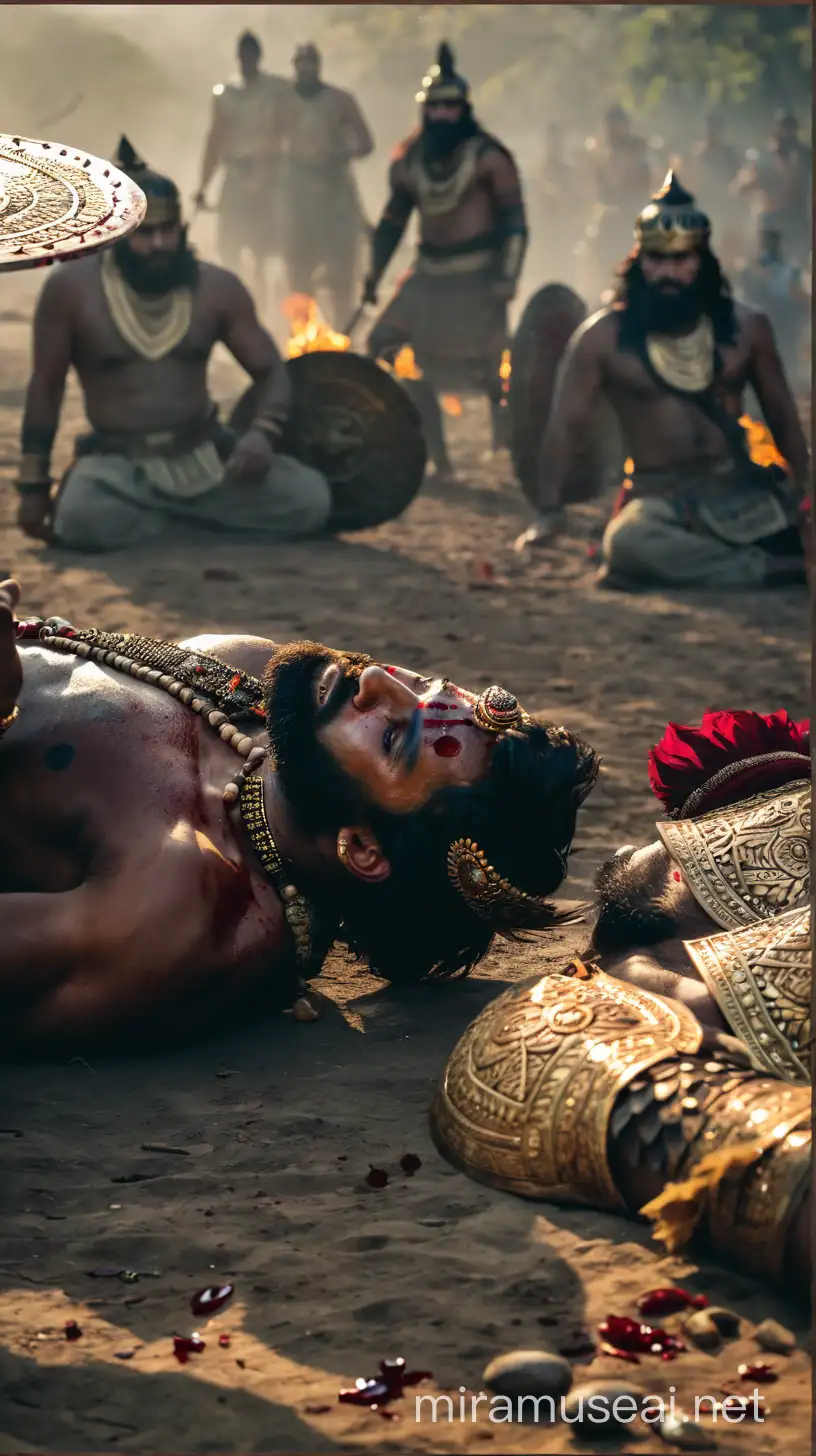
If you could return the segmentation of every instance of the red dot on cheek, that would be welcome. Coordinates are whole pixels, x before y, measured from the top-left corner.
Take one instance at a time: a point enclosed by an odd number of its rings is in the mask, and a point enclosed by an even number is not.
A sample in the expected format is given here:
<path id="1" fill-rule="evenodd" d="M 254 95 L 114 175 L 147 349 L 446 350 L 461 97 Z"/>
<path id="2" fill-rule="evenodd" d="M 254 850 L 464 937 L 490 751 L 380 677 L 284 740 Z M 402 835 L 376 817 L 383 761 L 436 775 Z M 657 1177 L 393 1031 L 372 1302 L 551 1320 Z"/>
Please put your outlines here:
<path id="1" fill-rule="evenodd" d="M 679 882 L 682 880 L 682 876 L 679 871 L 675 870 L 673 873 L 673 878 L 675 882 Z"/>
<path id="2" fill-rule="evenodd" d="M 435 753 L 439 756 L 445 758 L 455 758 L 461 753 L 461 746 L 456 738 L 445 735 L 436 740 L 433 745 Z"/>

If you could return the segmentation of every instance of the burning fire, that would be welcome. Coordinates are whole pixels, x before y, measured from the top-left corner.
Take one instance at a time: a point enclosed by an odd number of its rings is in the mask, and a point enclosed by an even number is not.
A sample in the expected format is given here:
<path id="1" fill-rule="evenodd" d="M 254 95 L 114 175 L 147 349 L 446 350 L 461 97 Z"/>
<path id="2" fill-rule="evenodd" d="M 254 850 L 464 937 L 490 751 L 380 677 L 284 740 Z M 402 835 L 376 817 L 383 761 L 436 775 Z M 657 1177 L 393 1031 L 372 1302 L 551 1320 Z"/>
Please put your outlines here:
<path id="1" fill-rule="evenodd" d="M 324 319 L 315 299 L 305 294 L 294 294 L 287 297 L 282 304 L 282 311 L 290 324 L 290 335 L 286 348 L 287 357 L 291 359 L 306 353 L 329 351 L 345 352 L 351 350 L 351 338 L 333 330 Z M 417 365 L 413 351 L 409 346 L 403 346 L 391 365 L 382 360 L 378 361 L 386 371 L 401 379 L 422 379 L 422 372 Z"/>
<path id="2" fill-rule="evenodd" d="M 500 377 L 502 381 L 502 391 L 506 394 L 509 390 L 509 385 L 512 372 L 511 355 L 510 349 L 505 349 L 503 352 L 499 372 Z"/>
<path id="3" fill-rule="evenodd" d="M 747 415 L 743 415 L 738 422 L 745 432 L 751 460 L 755 463 L 764 466 L 776 465 L 787 470 L 787 462 L 778 450 L 771 434 L 766 426 Z"/>
<path id="4" fill-rule="evenodd" d="M 290 323 L 290 337 L 287 343 L 287 357 L 291 359 L 307 353 L 326 351 L 347 351 L 352 347 L 350 338 L 331 329 L 324 319 L 315 300 L 305 294 L 292 294 L 283 301 L 282 311 Z"/>
<path id="5" fill-rule="evenodd" d="M 452 417 L 459 417 L 462 413 L 462 404 L 460 398 L 456 395 L 445 394 L 440 397 L 440 404 L 445 413 Z"/>

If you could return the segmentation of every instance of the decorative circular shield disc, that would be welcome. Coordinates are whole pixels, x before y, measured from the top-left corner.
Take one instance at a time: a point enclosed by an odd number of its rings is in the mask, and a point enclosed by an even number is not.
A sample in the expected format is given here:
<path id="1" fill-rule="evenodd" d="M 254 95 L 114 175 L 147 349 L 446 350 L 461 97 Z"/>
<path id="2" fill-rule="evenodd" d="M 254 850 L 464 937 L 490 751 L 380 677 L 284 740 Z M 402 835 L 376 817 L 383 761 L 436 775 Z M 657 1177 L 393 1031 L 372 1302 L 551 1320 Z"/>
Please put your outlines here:
<path id="1" fill-rule="evenodd" d="M 60 143 L 0 134 L 0 271 L 30 268 L 71 259 L 110 245 L 134 230 L 144 218 L 147 203 L 142 192 L 129 178 L 106 161 Z"/>
<path id="2" fill-rule="evenodd" d="M 552 284 L 539 289 L 527 302 L 513 339 L 511 350 L 511 372 L 508 399 L 510 419 L 510 448 L 516 476 L 526 496 L 534 503 L 539 451 L 551 410 L 559 366 L 570 338 L 586 317 L 586 310 L 581 298 L 565 285 Z"/>
<path id="3" fill-rule="evenodd" d="M 318 351 L 303 354 L 287 362 L 292 392 L 291 410 L 280 449 L 321 472 L 330 484 L 334 504 L 328 529 L 339 532 L 369 529 L 400 516 L 417 494 L 424 478 L 427 452 L 419 414 L 403 387 L 371 359 L 353 352 Z M 251 424 L 253 393 L 251 389 L 239 400 L 230 418 L 230 425 L 240 432 Z"/>

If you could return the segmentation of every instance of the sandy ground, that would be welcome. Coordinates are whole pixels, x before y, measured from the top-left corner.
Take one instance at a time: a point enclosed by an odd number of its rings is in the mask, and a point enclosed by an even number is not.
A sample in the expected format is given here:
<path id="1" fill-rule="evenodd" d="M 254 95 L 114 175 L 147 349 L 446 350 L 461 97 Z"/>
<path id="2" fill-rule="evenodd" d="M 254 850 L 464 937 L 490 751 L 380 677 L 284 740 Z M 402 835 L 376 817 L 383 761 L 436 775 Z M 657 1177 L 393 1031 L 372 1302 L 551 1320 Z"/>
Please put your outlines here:
<path id="1" fill-rule="evenodd" d="M 575 1451 L 669 1449 L 642 1425 L 620 1443 L 578 1440 L 565 1428 L 490 1424 L 483 1412 L 464 1423 L 415 1419 L 413 1399 L 396 1404 L 394 1421 L 336 1403 L 338 1387 L 395 1354 L 434 1373 L 428 1388 L 478 1391 L 484 1364 L 503 1349 L 543 1346 L 573 1353 L 576 1379 L 612 1374 L 684 1402 L 736 1385 L 736 1365 L 755 1354 L 753 1324 L 771 1313 L 798 1331 L 802 1347 L 789 1359 L 771 1358 L 782 1377 L 765 1391 L 772 1414 L 758 1427 L 717 1427 L 721 1452 L 779 1453 L 806 1449 L 809 1386 L 804 1315 L 736 1273 L 660 1257 L 642 1228 L 611 1216 L 564 1212 L 485 1190 L 450 1170 L 435 1154 L 426 1131 L 426 1108 L 446 1055 L 467 1023 L 504 986 L 569 953 L 565 932 L 535 949 L 496 951 L 464 986 L 396 993 L 337 958 L 321 981 L 335 1008 L 315 1025 L 278 1018 L 174 1056 L 90 1065 L 82 1062 L 2 1071 L 3 1246 L 0 1255 L 0 1451 L 83 1452 Z M 646 786 L 646 751 L 669 718 L 694 722 L 708 705 L 808 712 L 807 613 L 801 591 L 725 598 L 601 595 L 587 580 L 583 549 L 603 518 L 599 505 L 574 509 L 572 536 L 535 565 L 520 565 L 509 548 L 526 515 L 504 461 L 484 462 L 485 419 L 475 403 L 451 429 L 463 484 L 441 496 L 430 486 L 401 521 L 361 539 L 274 549 L 206 542 L 105 559 L 69 558 L 26 543 L 12 526 L 11 490 L 2 493 L 3 558 L 23 579 L 27 607 L 80 621 L 166 634 L 242 629 L 282 639 L 308 635 L 446 673 L 474 686 L 504 681 L 534 710 L 582 731 L 604 756 L 605 770 L 580 823 L 567 896 L 586 894 L 595 864 L 622 842 L 652 838 L 656 809 Z M 638 1367 L 576 1354 L 606 1313 L 630 1313 L 641 1290 L 680 1281 L 741 1313 L 745 1335 L 716 1354 L 688 1353 L 669 1366 L 647 1357 Z M 6 325 L 0 355 L 0 470 L 10 476 L 27 345 L 24 329 Z M 235 1303 L 205 1331 L 207 1349 L 182 1368 L 172 1356 L 171 1335 L 191 1333 L 190 1296 L 200 1285 L 234 1280 Z M 146 1271 L 135 1285 L 88 1275 L 105 1264 Z M 390 1172 L 388 1187 L 370 1190 L 363 1181 L 371 1164 Z M 405 1151 L 423 1164 L 410 1180 L 398 1168 Z M 66 1343 L 63 1325 L 78 1318 L 84 1337 Z M 219 365 L 219 393 L 235 393 L 234 382 Z M 79 419 L 72 400 L 61 452 Z M 169 1144 L 176 1153 L 144 1151 L 143 1143 Z"/>

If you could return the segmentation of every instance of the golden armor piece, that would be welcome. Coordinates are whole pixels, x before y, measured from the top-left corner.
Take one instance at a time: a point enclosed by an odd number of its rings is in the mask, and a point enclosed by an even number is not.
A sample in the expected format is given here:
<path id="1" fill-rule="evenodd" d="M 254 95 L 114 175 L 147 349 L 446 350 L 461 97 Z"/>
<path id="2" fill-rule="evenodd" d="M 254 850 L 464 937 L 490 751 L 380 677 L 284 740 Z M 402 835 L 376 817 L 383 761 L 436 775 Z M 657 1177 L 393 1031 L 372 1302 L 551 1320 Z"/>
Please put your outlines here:
<path id="1" fill-rule="evenodd" d="M 734 932 L 729 931 L 685 944 L 690 957 L 716 1001 L 733 1033 L 745 1044 L 757 1069 L 794 1083 L 809 1084 L 810 1075 L 806 1049 L 810 1041 L 812 972 L 810 908 L 806 905 Z"/>
<path id="2" fill-rule="evenodd" d="M 679 1177 L 639 1211 L 655 1223 L 654 1236 L 673 1252 L 683 1247 L 700 1226 L 704 1228 L 712 1247 L 747 1273 L 774 1277 L 784 1273 L 787 1232 L 810 1182 L 811 1139 L 811 1089 L 787 1085 L 779 1079 L 744 1076 L 725 1080 L 706 1101 L 704 1118 L 699 1131 L 682 1156 Z"/>
<path id="3" fill-rule="evenodd" d="M 103 160 L 59 143 L 0 135 L 0 271 L 11 271 L 50 262 L 61 262 L 105 247 L 125 237 L 142 223 L 147 202 L 140 188 L 126 175 Z"/>
<path id="4" fill-rule="evenodd" d="M 440 1150 L 467 1173 L 489 1184 L 520 1194 L 606 1208 L 625 1206 L 610 1173 L 607 1151 L 610 1118 L 617 1096 L 639 1073 L 676 1052 L 692 1055 L 702 1045 L 702 1027 L 685 1007 L 616 980 L 590 965 L 575 961 L 563 973 L 528 982 L 500 996 L 472 1023 L 450 1058 L 431 1112 L 432 1131 Z"/>
<path id="5" fill-rule="evenodd" d="M 810 902 L 811 781 L 800 780 L 693 819 L 658 822 L 657 831 L 701 908 L 725 931 L 751 927 L 757 919 L 767 919 Z"/>

